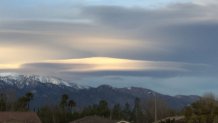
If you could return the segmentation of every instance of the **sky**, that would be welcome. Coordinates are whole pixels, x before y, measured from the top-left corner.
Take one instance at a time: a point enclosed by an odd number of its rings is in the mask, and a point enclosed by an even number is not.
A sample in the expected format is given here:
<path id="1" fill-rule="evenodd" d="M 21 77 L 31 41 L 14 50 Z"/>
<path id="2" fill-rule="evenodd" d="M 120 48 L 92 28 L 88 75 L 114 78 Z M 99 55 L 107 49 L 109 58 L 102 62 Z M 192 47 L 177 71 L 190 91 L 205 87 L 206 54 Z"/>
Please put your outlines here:
<path id="1" fill-rule="evenodd" d="M 0 0 L 0 72 L 13 72 L 25 74 L 35 74 L 59 77 L 67 81 L 95 87 L 104 84 L 108 84 L 117 87 L 129 87 L 133 86 L 151 89 L 161 93 L 172 95 L 184 94 L 188 95 L 193 94 L 201 95 L 208 92 L 217 93 L 218 81 L 218 34 L 218 2 L 214 0 L 115 0 Z"/>

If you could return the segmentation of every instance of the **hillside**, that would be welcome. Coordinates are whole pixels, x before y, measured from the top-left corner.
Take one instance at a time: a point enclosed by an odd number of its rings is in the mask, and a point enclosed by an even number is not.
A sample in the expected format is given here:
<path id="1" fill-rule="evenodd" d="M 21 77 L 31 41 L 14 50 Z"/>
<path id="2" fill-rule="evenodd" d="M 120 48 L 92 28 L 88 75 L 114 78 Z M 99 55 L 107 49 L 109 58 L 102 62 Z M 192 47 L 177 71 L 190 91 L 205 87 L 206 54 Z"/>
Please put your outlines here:
<path id="1" fill-rule="evenodd" d="M 74 83 L 67 82 L 61 79 L 53 77 L 40 76 L 36 75 L 23 75 L 19 74 L 1 73 L 0 76 L 0 88 L 2 92 L 6 92 L 11 96 L 18 97 L 23 95 L 27 92 L 31 92 L 34 93 L 34 99 L 32 103 L 31 107 L 39 107 L 46 104 L 50 105 L 51 104 L 57 104 L 62 94 L 68 94 L 70 98 L 74 99 L 77 103 L 77 107 L 81 108 L 88 105 L 97 103 L 103 99 L 108 101 L 112 105 L 118 103 L 123 105 L 128 102 L 129 104 L 133 104 L 136 97 L 140 98 L 142 100 L 150 100 L 154 98 L 149 92 L 156 93 L 158 99 L 164 100 L 170 107 L 176 109 L 180 109 L 186 106 L 200 98 L 194 95 L 188 96 L 183 95 L 173 96 L 166 95 L 158 93 L 148 89 L 136 87 L 126 88 L 116 88 L 109 85 L 102 85 L 98 87 L 89 87 L 78 85 Z"/>

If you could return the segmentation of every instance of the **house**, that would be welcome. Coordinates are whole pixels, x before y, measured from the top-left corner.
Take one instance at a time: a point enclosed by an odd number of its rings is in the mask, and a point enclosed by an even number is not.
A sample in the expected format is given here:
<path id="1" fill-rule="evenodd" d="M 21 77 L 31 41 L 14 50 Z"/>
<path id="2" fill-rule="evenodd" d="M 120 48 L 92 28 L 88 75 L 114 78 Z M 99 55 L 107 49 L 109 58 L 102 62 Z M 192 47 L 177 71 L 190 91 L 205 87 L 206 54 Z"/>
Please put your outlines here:
<path id="1" fill-rule="evenodd" d="M 118 121 L 120 122 L 116 122 L 119 123 L 131 123 L 127 121 Z"/>
<path id="2" fill-rule="evenodd" d="M 169 117 L 159 120 L 153 123 L 161 123 L 169 121 L 174 121 L 174 123 L 184 123 L 184 121 L 185 117 L 183 116 L 175 116 L 173 117 Z"/>
<path id="3" fill-rule="evenodd" d="M 32 112 L 0 112 L 0 123 L 41 123 L 40 119 L 39 118 L 36 113 Z"/>
<path id="4" fill-rule="evenodd" d="M 108 119 L 97 116 L 88 116 L 86 117 L 85 117 L 81 119 L 75 121 L 69 122 L 72 123 L 115 123 L 117 122 L 109 119 Z"/>

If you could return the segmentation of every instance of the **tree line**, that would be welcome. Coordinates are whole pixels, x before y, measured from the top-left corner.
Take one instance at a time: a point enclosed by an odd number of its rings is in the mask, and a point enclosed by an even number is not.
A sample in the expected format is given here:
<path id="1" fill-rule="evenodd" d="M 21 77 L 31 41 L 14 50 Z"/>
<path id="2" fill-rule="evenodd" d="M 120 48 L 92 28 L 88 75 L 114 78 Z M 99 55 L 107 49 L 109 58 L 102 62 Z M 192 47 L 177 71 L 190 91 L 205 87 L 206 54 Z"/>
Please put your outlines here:
<path id="1" fill-rule="evenodd" d="M 20 97 L 15 101 L 8 101 L 7 96 L 6 94 L 2 93 L 0 93 L 0 111 L 29 111 L 30 109 L 30 103 L 33 99 L 33 95 L 34 97 L 33 93 L 29 92 L 24 95 L 25 96 Z"/>
<path id="2" fill-rule="evenodd" d="M 216 97 L 213 94 L 209 93 L 210 94 L 206 94 L 197 101 L 188 106 L 184 109 L 183 114 L 185 115 L 186 119 L 186 123 L 218 123 L 218 101 Z"/>
<path id="3" fill-rule="evenodd" d="M 59 99 L 57 103 L 57 105 L 45 105 L 39 108 L 35 109 L 30 109 L 30 104 L 33 99 L 34 101 L 34 94 L 30 92 L 29 92 L 14 101 L 8 101 L 6 95 L 2 93 L 1 95 L 0 93 L 0 111 L 34 111 L 36 112 L 43 123 L 65 123 L 88 116 L 95 116 L 93 115 L 99 116 L 113 120 L 120 121 L 118 120 L 123 120 L 130 121 L 134 123 L 150 123 L 154 121 L 154 104 L 153 100 L 142 101 L 138 98 L 136 98 L 133 105 L 130 105 L 128 102 L 124 105 L 116 104 L 112 106 L 108 104 L 109 103 L 105 100 L 101 100 L 96 104 L 91 104 L 81 109 L 76 108 L 77 104 L 74 100 L 69 98 L 68 94 L 63 94 Z M 158 112 L 158 118 L 163 118 L 169 116 L 175 115 L 175 111 L 171 110 L 164 102 L 164 101 L 159 100 L 158 103 L 157 107 L 159 111 Z"/>
<path id="4" fill-rule="evenodd" d="M 128 102 L 124 105 L 116 104 L 112 106 L 108 104 L 107 100 L 101 100 L 96 104 L 91 104 L 88 106 L 78 110 L 76 102 L 72 98 L 71 100 L 67 94 L 63 94 L 57 101 L 57 105 L 45 105 L 39 108 L 35 109 L 30 107 L 31 102 L 34 100 L 34 93 L 29 92 L 14 100 L 10 100 L 6 94 L 0 92 L 0 111 L 20 111 L 24 112 L 29 111 L 35 111 L 38 115 L 43 123 L 65 123 L 88 116 L 92 116 L 95 115 L 99 116 L 118 121 L 121 120 L 131 121 L 133 123 L 152 123 L 154 120 L 154 100 L 150 100 L 144 101 L 136 97 L 134 104 L 130 105 Z M 160 119 L 171 116 L 180 115 L 186 116 L 185 117 L 184 121 L 179 123 L 218 123 L 218 101 L 216 97 L 212 94 L 207 94 L 202 96 L 199 100 L 187 106 L 181 111 L 177 112 L 169 108 L 164 101 L 158 100 L 157 106 L 158 114 L 157 112 L 158 119 Z M 168 120 L 166 121 L 161 121 L 161 123 L 178 123 L 174 120 Z"/>

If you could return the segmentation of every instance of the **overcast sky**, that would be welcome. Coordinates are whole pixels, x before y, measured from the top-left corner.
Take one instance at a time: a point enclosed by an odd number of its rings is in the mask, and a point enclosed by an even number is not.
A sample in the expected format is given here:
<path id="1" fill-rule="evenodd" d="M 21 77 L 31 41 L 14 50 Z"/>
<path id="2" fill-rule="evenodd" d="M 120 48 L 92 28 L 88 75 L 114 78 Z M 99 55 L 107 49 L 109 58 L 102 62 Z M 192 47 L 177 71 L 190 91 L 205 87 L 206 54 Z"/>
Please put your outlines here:
<path id="1" fill-rule="evenodd" d="M 117 87 L 128 87 L 132 86 L 148 88 L 166 94 L 174 95 L 179 94 L 195 94 L 202 95 L 203 93 L 210 92 L 218 93 L 218 26 L 218 4 L 217 0 L 0 0 L 0 72 L 13 72 L 54 76 L 83 85 L 96 86 L 103 84 L 108 84 Z"/>

